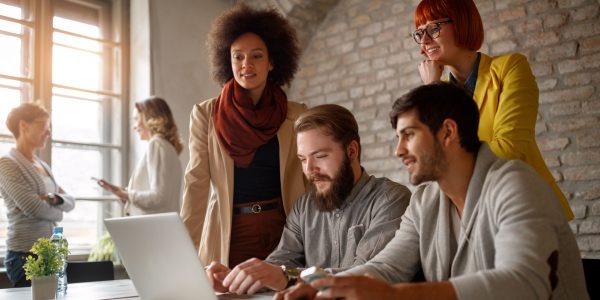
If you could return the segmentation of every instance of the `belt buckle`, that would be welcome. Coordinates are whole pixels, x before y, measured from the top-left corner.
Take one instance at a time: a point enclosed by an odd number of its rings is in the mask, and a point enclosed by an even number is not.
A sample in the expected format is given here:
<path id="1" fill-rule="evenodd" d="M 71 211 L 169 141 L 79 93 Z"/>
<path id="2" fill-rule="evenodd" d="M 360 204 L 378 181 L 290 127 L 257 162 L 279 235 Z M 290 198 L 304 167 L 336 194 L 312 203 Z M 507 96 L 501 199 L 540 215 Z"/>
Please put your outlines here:
<path id="1" fill-rule="evenodd" d="M 251 212 L 256 214 L 261 212 L 262 211 L 262 207 L 258 204 L 253 204 L 251 208 Z"/>

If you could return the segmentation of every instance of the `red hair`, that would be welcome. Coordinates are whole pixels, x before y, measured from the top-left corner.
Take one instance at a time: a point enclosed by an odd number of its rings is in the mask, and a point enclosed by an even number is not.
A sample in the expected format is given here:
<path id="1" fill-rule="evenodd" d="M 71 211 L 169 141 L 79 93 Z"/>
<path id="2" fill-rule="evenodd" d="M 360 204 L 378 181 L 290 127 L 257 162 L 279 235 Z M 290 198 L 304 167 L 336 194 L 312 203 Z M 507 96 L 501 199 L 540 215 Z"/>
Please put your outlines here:
<path id="1" fill-rule="evenodd" d="M 471 50 L 479 50 L 483 42 L 484 38 L 483 24 L 479 13 L 475 4 L 472 0 L 422 0 L 417 7 L 415 11 L 414 20 L 416 28 L 430 21 L 448 18 L 453 21 L 450 25 L 454 27 L 456 45 L 465 47 Z"/>

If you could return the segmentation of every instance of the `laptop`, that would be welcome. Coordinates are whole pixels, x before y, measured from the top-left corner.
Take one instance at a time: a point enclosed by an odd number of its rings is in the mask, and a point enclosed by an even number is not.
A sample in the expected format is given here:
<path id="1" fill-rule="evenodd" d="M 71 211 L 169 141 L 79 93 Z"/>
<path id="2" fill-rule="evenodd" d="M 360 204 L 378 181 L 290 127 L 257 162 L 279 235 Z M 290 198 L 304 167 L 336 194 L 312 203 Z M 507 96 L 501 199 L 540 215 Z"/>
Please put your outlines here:
<path id="1" fill-rule="evenodd" d="M 184 226 L 177 213 L 156 214 L 121 218 L 105 219 L 104 222 L 111 235 L 125 267 L 141 299 L 147 300 L 170 299 L 192 300 L 243 299 L 272 299 L 272 293 L 260 295 L 233 295 L 225 294 L 217 295 L 211 287 L 203 267 L 197 256 L 197 252 Z"/>

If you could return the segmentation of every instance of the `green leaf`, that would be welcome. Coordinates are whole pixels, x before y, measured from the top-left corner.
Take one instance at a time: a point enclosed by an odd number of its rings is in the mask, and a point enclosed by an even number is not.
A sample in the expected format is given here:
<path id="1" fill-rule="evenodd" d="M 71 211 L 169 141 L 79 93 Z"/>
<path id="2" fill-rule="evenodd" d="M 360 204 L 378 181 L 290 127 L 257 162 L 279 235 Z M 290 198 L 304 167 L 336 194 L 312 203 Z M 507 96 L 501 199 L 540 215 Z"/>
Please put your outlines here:
<path id="1" fill-rule="evenodd" d="M 23 267 L 24 268 L 27 280 L 31 280 L 32 277 L 39 277 L 52 275 L 58 273 L 62 267 L 63 263 L 62 257 L 67 258 L 69 253 L 67 241 L 65 239 L 61 239 L 58 243 L 53 243 L 49 238 L 40 238 L 35 242 L 30 251 L 37 255 L 37 259 L 32 256 L 28 256 Z"/>

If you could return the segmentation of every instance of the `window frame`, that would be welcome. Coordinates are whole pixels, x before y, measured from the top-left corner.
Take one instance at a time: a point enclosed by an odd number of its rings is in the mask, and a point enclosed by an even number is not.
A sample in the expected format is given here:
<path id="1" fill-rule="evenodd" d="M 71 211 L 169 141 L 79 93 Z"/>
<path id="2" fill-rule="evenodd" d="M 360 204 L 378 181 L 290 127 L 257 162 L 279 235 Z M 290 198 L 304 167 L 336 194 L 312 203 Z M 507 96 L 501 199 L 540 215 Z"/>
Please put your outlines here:
<path id="1" fill-rule="evenodd" d="M 0 20 L 13 22 L 25 27 L 20 36 L 24 42 L 21 49 L 23 60 L 28 60 L 27 65 L 30 69 L 27 75 L 22 71 L 20 76 L 0 74 L 0 79 L 7 79 L 29 84 L 27 93 L 21 92 L 20 104 L 38 99 L 51 115 L 52 113 L 53 88 L 66 88 L 74 91 L 87 92 L 108 97 L 119 103 L 119 115 L 115 116 L 113 111 L 103 110 L 103 126 L 111 127 L 114 119 L 122 125 L 118 132 L 111 128 L 105 128 L 104 133 L 115 134 L 117 138 L 104 139 L 107 143 L 84 142 L 56 139 L 52 134 L 46 146 L 36 154 L 52 167 L 52 151 L 54 147 L 65 147 L 69 149 L 92 149 L 107 153 L 102 155 L 103 177 L 120 179 L 120 184 L 125 185 L 129 172 L 130 127 L 129 92 L 129 30 L 130 0 L 16 0 L 21 3 L 24 11 L 22 20 L 0 15 Z M 54 43 L 52 34 L 56 32 L 100 43 L 102 50 L 102 90 L 89 90 L 52 83 L 53 48 Z M 101 32 L 110 32 L 101 38 L 94 38 L 53 28 L 54 9 L 59 6 L 72 4 L 101 9 L 108 13 L 99 15 L 105 21 L 100 24 L 111 24 L 110 28 L 102 27 Z M 97 225 L 97 237 L 101 236 L 104 230 L 102 219 L 120 215 L 120 209 L 113 196 L 75 195 L 78 201 L 89 201 L 101 203 Z M 104 158 L 111 156 L 110 152 L 115 150 L 120 152 L 119 165 Z M 89 248 L 71 250 L 76 255 L 89 254 Z M 14 140 L 11 135 L 0 133 L 0 141 Z M 0 260 L 2 264 L 6 248 L 2 247 L 0 251 Z M 14 34 L 2 31 L 2 34 Z M 114 68 L 121 68 L 117 72 Z"/>

